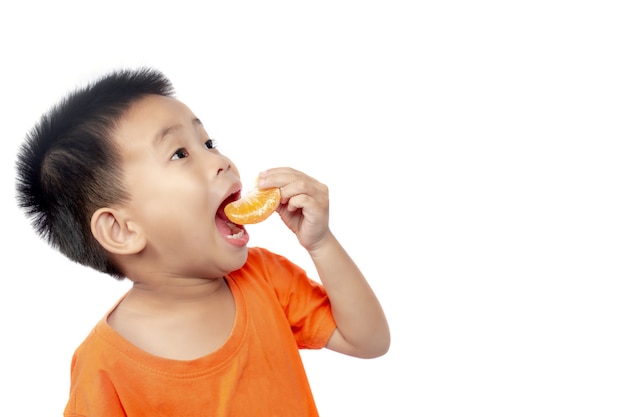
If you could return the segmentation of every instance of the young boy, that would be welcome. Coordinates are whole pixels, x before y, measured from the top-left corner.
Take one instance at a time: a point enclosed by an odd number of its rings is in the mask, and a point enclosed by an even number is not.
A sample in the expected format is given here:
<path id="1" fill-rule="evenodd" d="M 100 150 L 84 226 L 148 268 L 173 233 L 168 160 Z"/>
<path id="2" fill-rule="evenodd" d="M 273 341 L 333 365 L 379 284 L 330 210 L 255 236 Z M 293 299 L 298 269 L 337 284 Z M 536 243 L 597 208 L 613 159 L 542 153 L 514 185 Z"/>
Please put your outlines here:
<path id="1" fill-rule="evenodd" d="M 280 217 L 311 257 L 323 285 L 308 278 L 303 270 L 285 259 L 264 249 L 246 247 L 249 237 L 244 227 L 229 222 L 224 214 L 224 205 L 240 197 L 241 184 L 236 165 L 216 149 L 199 119 L 181 102 L 174 98 L 170 81 L 155 69 L 144 69 L 114 71 L 69 95 L 47 113 L 29 134 L 17 160 L 19 206 L 24 208 L 38 233 L 70 259 L 119 279 L 128 278 L 134 284 L 124 297 L 115 304 L 76 350 L 71 366 L 71 389 L 64 416 L 110 417 L 125 416 L 317 416 L 317 412 L 298 349 L 323 347 L 355 357 L 371 358 L 386 354 L 390 338 L 384 312 L 362 274 L 329 230 L 328 187 L 292 168 L 273 168 L 259 174 L 259 188 L 279 187 L 281 194 Z"/>

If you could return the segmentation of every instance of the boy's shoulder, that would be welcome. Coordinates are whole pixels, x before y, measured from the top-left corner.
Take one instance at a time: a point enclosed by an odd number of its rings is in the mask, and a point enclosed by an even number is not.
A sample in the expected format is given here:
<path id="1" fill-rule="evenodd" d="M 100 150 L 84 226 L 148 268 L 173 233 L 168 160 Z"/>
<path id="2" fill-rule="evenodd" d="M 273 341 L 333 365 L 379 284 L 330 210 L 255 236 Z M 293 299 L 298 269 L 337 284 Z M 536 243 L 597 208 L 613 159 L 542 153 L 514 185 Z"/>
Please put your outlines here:
<path id="1" fill-rule="evenodd" d="M 255 246 L 248 248 L 248 258 L 247 262 L 261 262 L 265 259 L 279 258 L 286 259 L 285 257 L 274 252 L 264 247 Z"/>
<path id="2" fill-rule="evenodd" d="M 306 275 L 304 270 L 284 256 L 271 251 L 262 247 L 250 247 L 248 250 L 248 257 L 245 264 L 238 270 L 228 275 L 234 278 L 251 274 L 273 280 L 285 276 L 292 277 L 296 275 Z"/>

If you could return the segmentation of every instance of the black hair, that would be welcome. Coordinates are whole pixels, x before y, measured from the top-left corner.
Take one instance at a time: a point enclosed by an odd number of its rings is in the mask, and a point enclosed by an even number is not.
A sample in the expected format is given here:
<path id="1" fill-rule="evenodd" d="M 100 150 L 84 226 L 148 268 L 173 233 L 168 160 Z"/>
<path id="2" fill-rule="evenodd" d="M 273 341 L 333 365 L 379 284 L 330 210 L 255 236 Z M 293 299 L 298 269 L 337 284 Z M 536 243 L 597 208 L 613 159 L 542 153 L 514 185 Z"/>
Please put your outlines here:
<path id="1" fill-rule="evenodd" d="M 173 96 L 174 90 L 170 81 L 159 71 L 149 68 L 115 70 L 84 87 L 74 91 L 50 109 L 30 131 L 18 154 L 16 166 L 17 174 L 17 203 L 25 212 L 37 233 L 52 246 L 73 261 L 120 279 L 125 278 L 121 270 L 112 262 L 110 256 L 92 235 L 90 224 L 92 214 L 101 207 L 107 207 L 126 201 L 129 197 L 123 186 L 119 153 L 111 136 L 120 120 L 132 103 L 149 94 Z"/>

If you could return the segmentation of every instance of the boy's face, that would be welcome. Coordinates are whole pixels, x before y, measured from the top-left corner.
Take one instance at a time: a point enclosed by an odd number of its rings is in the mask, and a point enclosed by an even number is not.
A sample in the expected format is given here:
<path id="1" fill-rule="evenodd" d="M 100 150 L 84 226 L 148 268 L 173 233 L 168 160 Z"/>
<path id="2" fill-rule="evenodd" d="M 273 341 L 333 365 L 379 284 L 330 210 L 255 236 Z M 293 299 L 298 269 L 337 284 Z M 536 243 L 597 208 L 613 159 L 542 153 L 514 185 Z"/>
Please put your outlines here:
<path id="1" fill-rule="evenodd" d="M 248 233 L 241 227 L 237 227 L 226 221 L 222 208 L 241 188 L 239 173 L 231 161 L 214 149 L 207 133 L 198 119 L 184 104 L 175 99 L 151 94 L 134 103 L 123 118 L 113 137 L 120 150 L 124 175 L 124 184 L 132 199 L 123 205 L 128 215 L 144 234 L 147 244 L 140 256 L 145 260 L 141 265 L 145 272 L 170 277 L 217 278 L 242 266 L 247 258 Z"/>

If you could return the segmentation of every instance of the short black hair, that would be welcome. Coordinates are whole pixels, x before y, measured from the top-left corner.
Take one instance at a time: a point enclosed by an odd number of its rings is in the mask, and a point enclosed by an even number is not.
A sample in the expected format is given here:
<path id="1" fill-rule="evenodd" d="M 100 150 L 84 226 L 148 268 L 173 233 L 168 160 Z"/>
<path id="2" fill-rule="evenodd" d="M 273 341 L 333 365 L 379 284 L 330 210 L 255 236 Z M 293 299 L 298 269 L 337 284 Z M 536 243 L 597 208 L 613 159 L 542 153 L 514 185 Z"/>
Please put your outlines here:
<path id="1" fill-rule="evenodd" d="M 29 132 L 19 152 L 16 165 L 18 205 L 25 211 L 37 233 L 51 245 L 73 261 L 120 279 L 125 278 L 121 270 L 112 262 L 110 256 L 92 235 L 90 224 L 92 214 L 98 209 L 126 201 L 129 197 L 123 186 L 119 152 L 111 136 L 120 120 L 132 103 L 149 94 L 173 97 L 174 91 L 171 81 L 155 69 L 143 67 L 138 69 L 121 69 L 107 74 L 81 88 L 76 89 L 49 110 Z"/>

